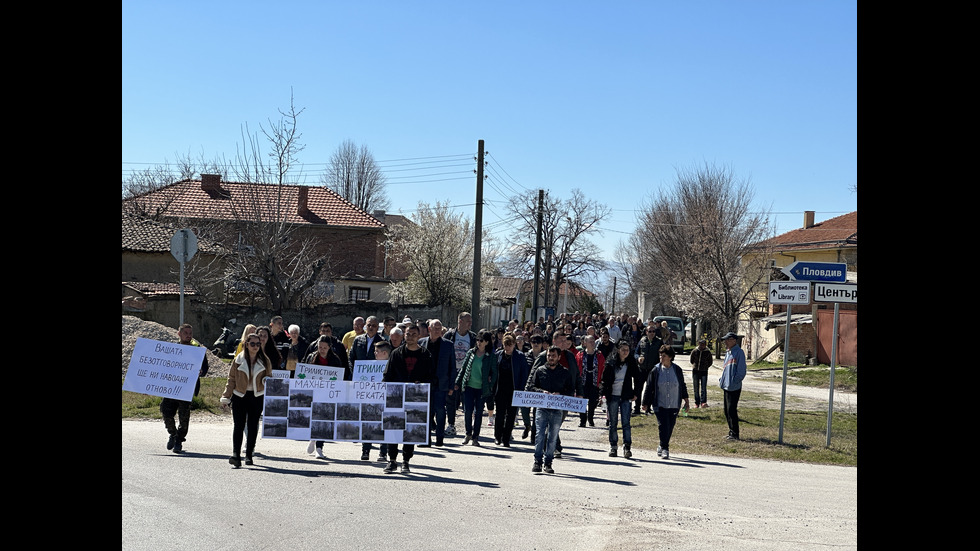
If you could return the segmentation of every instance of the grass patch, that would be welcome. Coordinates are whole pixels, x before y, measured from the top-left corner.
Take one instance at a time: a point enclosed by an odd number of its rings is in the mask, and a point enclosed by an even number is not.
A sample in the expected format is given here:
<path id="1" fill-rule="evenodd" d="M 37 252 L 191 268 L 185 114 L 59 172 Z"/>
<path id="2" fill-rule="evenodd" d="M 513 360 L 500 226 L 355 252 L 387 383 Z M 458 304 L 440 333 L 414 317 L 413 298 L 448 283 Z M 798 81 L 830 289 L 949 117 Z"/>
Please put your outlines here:
<path id="1" fill-rule="evenodd" d="M 163 398 L 122 390 L 122 418 L 153 419 L 162 419 L 159 408 Z M 222 378 L 201 378 L 201 389 L 199 395 L 194 397 L 191 403 L 191 412 L 205 412 L 215 414 L 226 414 L 220 407 L 219 398 L 225 387 L 226 379 Z"/>
<path id="2" fill-rule="evenodd" d="M 709 392 L 709 409 L 690 409 L 686 417 L 679 417 L 670 441 L 671 453 L 681 456 L 685 453 L 719 456 L 742 457 L 857 467 L 857 414 L 834 412 L 830 447 L 826 447 L 827 412 L 785 411 L 782 443 L 779 442 L 779 408 L 749 406 L 753 398 L 751 393 L 743 392 L 739 410 L 741 440 L 737 441 L 725 440 L 728 428 L 724 413 L 722 391 Z M 632 447 L 655 449 L 660 441 L 656 417 L 652 415 L 632 417 Z"/>
<path id="3" fill-rule="evenodd" d="M 830 388 L 830 367 L 826 365 L 810 366 L 795 362 L 790 362 L 789 366 L 787 383 L 810 387 L 825 388 Z M 837 366 L 834 375 L 834 385 L 836 390 L 858 392 L 858 376 L 857 367 Z M 781 374 L 784 365 L 763 361 L 750 364 L 748 369 L 754 371 L 777 371 Z"/>

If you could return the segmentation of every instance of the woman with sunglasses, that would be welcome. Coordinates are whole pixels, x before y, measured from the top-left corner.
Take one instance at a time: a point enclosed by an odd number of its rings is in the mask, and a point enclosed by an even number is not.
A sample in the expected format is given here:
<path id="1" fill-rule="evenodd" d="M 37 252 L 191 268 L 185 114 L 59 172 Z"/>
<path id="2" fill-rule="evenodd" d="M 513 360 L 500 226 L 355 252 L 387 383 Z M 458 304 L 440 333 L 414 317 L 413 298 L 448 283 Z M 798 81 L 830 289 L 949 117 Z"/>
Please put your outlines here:
<path id="1" fill-rule="evenodd" d="M 462 445 L 471 444 L 475 446 L 480 446 L 479 437 L 484 405 L 492 396 L 492 391 L 497 379 L 497 371 L 496 356 L 492 350 L 494 335 L 489 331 L 481 330 L 477 338 L 475 346 L 468 351 L 455 382 L 454 390 L 458 392 L 463 389 L 464 420 L 466 435 Z"/>
<path id="2" fill-rule="evenodd" d="M 271 375 L 271 363 L 269 357 L 262 351 L 259 335 L 253 334 L 247 337 L 243 352 L 235 357 L 230 370 L 225 389 L 220 399 L 222 408 L 226 410 L 231 404 L 234 423 L 233 430 L 233 453 L 228 462 L 236 468 L 241 466 L 241 450 L 244 433 L 247 425 L 246 457 L 245 461 L 246 465 L 253 465 L 253 453 L 259 430 L 259 417 L 262 413 L 265 387 L 265 378 Z"/>

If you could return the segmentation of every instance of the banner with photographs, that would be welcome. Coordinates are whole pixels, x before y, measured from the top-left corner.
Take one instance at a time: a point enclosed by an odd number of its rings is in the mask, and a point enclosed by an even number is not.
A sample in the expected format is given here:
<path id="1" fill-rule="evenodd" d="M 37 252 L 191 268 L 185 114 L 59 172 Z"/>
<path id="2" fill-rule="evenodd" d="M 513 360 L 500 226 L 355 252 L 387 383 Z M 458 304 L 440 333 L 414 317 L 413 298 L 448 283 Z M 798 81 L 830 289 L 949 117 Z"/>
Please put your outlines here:
<path id="1" fill-rule="evenodd" d="M 532 407 L 546 409 L 555 409 L 583 413 L 587 410 L 588 399 L 556 394 L 550 394 L 526 391 L 514 391 L 512 403 L 512 407 Z"/>
<path id="2" fill-rule="evenodd" d="M 430 384 L 424 384 L 316 379 L 281 379 L 267 378 L 264 399 L 263 438 L 408 444 L 424 445 L 429 443 L 428 421 Z"/>

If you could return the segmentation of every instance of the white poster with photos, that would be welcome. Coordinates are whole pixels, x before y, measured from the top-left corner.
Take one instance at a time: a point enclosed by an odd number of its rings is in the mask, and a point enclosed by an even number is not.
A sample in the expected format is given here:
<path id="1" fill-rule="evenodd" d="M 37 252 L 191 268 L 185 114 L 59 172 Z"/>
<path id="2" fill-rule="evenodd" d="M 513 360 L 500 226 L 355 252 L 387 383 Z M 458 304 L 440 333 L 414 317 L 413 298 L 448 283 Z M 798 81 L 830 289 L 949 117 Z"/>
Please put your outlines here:
<path id="1" fill-rule="evenodd" d="M 429 440 L 429 384 L 395 383 L 317 379 L 270 379 L 266 380 L 262 437 L 277 439 L 339 441 L 426 445 Z"/>

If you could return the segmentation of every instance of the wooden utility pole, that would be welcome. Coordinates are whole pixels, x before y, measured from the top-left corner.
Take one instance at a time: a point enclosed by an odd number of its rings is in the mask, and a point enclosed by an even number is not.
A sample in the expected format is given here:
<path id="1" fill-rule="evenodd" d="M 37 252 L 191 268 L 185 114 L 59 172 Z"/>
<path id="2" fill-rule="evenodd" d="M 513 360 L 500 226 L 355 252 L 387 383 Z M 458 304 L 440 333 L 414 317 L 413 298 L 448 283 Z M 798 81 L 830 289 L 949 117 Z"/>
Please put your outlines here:
<path id="1" fill-rule="evenodd" d="M 482 215 L 484 168 L 484 140 L 480 139 L 478 143 L 476 198 L 474 225 L 475 232 L 471 311 L 473 318 L 473 328 L 480 328 L 480 297 L 482 238 Z"/>
<path id="2" fill-rule="evenodd" d="M 532 321 L 537 324 L 538 303 L 540 290 L 540 271 L 542 243 L 543 210 L 544 194 L 544 190 L 539 190 L 537 214 L 536 249 L 534 272 L 533 294 L 532 305 Z"/>

